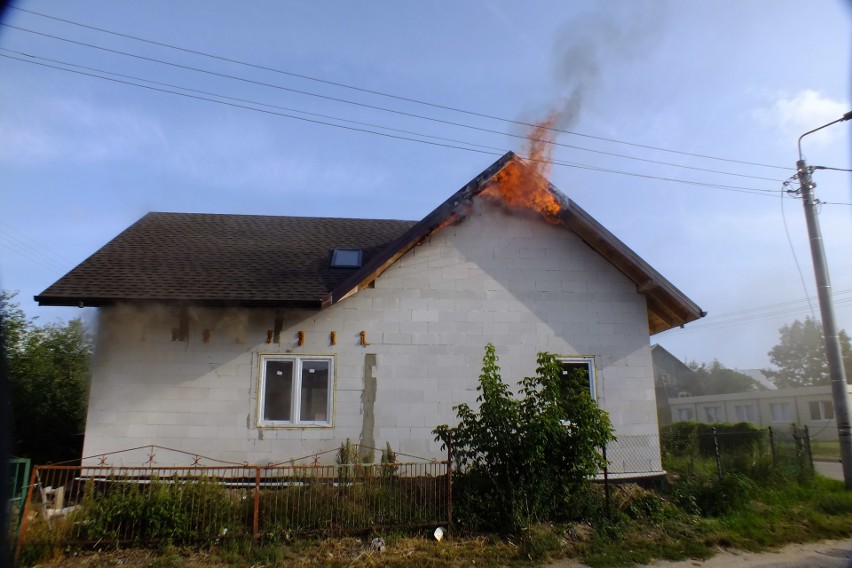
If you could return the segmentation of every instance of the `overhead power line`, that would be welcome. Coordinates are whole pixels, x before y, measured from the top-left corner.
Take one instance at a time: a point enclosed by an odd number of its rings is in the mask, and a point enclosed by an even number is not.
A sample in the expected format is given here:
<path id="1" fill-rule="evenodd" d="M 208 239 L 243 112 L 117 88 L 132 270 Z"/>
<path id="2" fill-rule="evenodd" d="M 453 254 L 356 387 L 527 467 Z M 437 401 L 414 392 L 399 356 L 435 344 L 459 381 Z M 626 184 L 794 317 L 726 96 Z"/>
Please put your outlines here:
<path id="1" fill-rule="evenodd" d="M 54 65 L 37 60 L 35 56 L 25 55 L 25 59 L 0 53 L 1 57 L 21 62 L 145 89 L 228 106 L 301 121 L 315 124 L 340 128 L 347 130 L 413 142 L 489 155 L 499 156 L 509 150 L 502 149 L 495 152 L 473 148 L 474 144 L 463 142 L 466 146 L 433 141 L 373 130 L 315 119 L 228 101 L 168 89 L 101 75 L 91 72 Z M 684 184 L 772 197 L 776 190 L 719 184 L 644 174 L 610 169 L 583 164 L 554 160 L 552 164 L 568 167 Z M 524 157 L 529 161 L 543 161 L 528 157 Z M 373 128 L 387 128 L 382 126 L 372 125 Z M 424 138 L 429 135 L 416 134 Z M 98 71 L 107 74 L 111 73 L 106 71 Z M 262 103 L 250 103 L 270 106 Z M 1 48 L 0 51 L 10 51 Z"/>
<path id="2" fill-rule="evenodd" d="M 264 81 L 260 81 L 234 75 L 168 61 L 135 53 L 114 49 L 8 24 L 0 25 L 32 34 L 114 54 L 204 74 L 321 99 L 394 114 L 491 134 L 505 135 L 514 138 L 603 155 L 638 161 L 711 173 L 768 181 L 784 181 L 779 179 L 698 167 L 633 156 L 538 138 L 531 138 L 524 135 L 511 133 L 399 110 L 293 88 Z"/>
<path id="3" fill-rule="evenodd" d="M 690 332 L 709 331 L 723 328 L 739 326 L 758 321 L 775 318 L 779 316 L 807 313 L 811 311 L 808 306 L 813 297 L 807 297 L 788 301 L 709 316 L 682 329 L 674 328 L 660 334 L 680 334 Z M 836 305 L 843 305 L 852 304 L 852 289 L 839 290 L 833 294 Z"/>
<path id="4" fill-rule="evenodd" d="M 510 119 L 490 114 L 403 96 L 293 72 L 188 48 L 120 32 L 13 6 L 15 10 L 108 34 L 208 58 L 324 84 L 430 107 L 527 127 L 540 127 L 542 126 L 534 123 Z M 784 170 L 789 170 L 789 167 L 760 163 L 676 150 L 583 133 L 554 127 L 543 127 L 547 130 L 601 141 L 681 155 L 719 161 Z"/>

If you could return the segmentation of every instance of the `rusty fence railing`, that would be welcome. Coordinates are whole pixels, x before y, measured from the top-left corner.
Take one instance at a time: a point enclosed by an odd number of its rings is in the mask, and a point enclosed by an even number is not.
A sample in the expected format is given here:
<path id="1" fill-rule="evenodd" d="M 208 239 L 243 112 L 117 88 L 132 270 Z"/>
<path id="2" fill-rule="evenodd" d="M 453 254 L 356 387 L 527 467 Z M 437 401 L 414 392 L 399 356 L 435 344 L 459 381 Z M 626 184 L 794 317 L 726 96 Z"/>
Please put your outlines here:
<path id="1" fill-rule="evenodd" d="M 32 470 L 17 548 L 37 543 L 68 544 L 147 544 L 167 540 L 174 543 L 208 542 L 231 537 L 274 538 L 295 533 L 336 533 L 390 527 L 436 526 L 450 523 L 452 491 L 448 462 L 389 463 L 385 464 L 150 467 L 73 466 L 35 466 Z"/>

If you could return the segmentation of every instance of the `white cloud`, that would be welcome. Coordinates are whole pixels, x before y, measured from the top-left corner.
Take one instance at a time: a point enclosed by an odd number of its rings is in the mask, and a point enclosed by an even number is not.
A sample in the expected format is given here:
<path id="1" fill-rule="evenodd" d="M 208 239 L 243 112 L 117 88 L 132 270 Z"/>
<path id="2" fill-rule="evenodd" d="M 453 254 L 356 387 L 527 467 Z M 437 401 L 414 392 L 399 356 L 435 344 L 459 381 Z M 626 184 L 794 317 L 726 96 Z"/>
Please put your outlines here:
<path id="1" fill-rule="evenodd" d="M 782 132 L 785 139 L 795 138 L 808 131 L 839 118 L 847 111 L 850 105 L 843 101 L 832 98 L 818 91 L 808 89 L 793 95 L 786 93 L 778 93 L 773 96 L 769 105 L 753 111 L 753 118 L 764 128 L 777 128 Z M 825 146 L 837 140 L 844 133 L 842 128 L 828 128 L 809 136 L 808 141 L 811 146 Z"/>

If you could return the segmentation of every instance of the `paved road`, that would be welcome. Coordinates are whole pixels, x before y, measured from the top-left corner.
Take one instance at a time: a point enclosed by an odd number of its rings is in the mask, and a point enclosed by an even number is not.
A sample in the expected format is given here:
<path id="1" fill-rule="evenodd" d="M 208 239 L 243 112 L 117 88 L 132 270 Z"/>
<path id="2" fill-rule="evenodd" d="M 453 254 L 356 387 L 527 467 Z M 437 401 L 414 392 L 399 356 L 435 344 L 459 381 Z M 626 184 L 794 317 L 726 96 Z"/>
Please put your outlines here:
<path id="1" fill-rule="evenodd" d="M 826 477 L 842 481 L 843 479 L 842 464 L 838 461 L 815 461 L 814 466 L 816 471 Z"/>
<path id="2" fill-rule="evenodd" d="M 825 541 L 820 543 L 800 544 L 792 544 L 776 552 L 760 553 L 753 553 L 730 551 L 724 551 L 705 561 L 691 560 L 673 562 L 660 561 L 647 565 L 647 568 L 852 568 L 852 539 L 835 541 Z M 585 565 L 571 560 L 563 560 L 551 564 L 546 568 L 589 568 Z"/>
<path id="3" fill-rule="evenodd" d="M 722 552 L 708 560 L 702 562 L 693 560 L 676 562 L 661 562 L 649 565 L 655 568 L 767 568 L 852 568 L 852 539 L 837 541 L 828 541 L 820 543 L 790 545 L 777 552 L 763 553 Z"/>

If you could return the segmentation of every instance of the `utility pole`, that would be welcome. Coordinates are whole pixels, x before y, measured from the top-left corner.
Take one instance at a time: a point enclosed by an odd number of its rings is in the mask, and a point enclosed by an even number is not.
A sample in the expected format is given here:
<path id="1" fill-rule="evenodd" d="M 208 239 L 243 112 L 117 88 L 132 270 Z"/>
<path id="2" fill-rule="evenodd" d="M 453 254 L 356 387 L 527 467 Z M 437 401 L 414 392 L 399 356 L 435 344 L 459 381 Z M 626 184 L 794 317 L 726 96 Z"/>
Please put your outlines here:
<path id="1" fill-rule="evenodd" d="M 797 163 L 797 171 L 809 236 L 824 335 L 825 349 L 829 369 L 845 486 L 847 490 L 852 490 L 852 424 L 850 420 L 850 404 L 848 390 L 831 296 L 831 287 L 816 208 L 818 201 L 814 198 L 813 191 L 816 185 L 811 178 L 812 168 L 808 166 L 802 155 L 801 146 L 802 138 L 810 134 L 833 124 L 852 119 L 852 110 L 838 119 L 803 134 L 798 141 L 799 159 Z"/>

